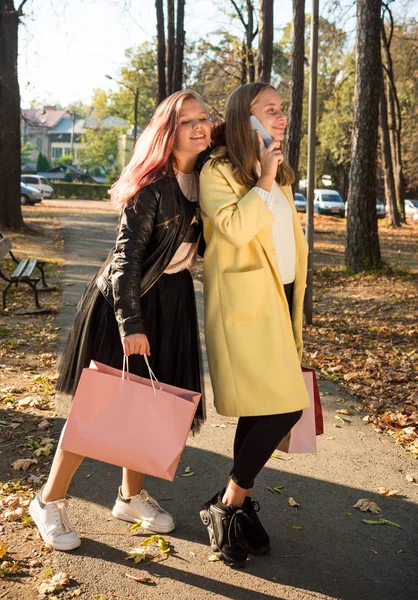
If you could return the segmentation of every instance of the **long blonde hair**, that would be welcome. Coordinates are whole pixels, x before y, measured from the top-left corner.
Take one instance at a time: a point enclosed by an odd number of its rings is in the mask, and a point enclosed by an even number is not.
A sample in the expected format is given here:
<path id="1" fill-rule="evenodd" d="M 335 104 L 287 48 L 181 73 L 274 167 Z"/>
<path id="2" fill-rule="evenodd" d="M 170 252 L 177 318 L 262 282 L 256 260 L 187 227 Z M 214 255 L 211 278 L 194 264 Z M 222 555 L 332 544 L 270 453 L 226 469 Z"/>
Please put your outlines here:
<path id="1" fill-rule="evenodd" d="M 218 149 L 215 153 L 213 163 L 229 161 L 234 166 L 234 177 L 238 183 L 249 188 L 254 187 L 259 177 L 256 171 L 258 156 L 255 136 L 251 128 L 250 121 L 251 110 L 259 94 L 266 89 L 276 89 L 268 83 L 258 82 L 244 85 L 234 90 L 227 100 L 225 116 L 225 138 L 226 146 Z M 284 162 L 278 166 L 276 180 L 281 186 L 291 185 L 295 180 L 294 172 L 288 164 Z"/>

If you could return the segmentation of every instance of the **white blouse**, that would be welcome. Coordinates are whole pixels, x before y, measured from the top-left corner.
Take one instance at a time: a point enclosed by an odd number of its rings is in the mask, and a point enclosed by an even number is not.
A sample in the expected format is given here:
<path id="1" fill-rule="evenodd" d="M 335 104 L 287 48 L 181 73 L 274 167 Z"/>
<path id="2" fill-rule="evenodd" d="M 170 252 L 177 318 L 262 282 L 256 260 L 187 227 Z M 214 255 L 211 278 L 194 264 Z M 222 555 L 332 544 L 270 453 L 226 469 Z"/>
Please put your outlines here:
<path id="1" fill-rule="evenodd" d="M 183 242 L 179 247 L 164 272 L 166 274 L 173 274 L 192 267 L 195 263 L 198 249 L 198 241 L 194 243 Z M 197 203 L 199 194 L 198 183 L 198 175 L 195 171 L 189 174 L 177 171 L 176 176 L 178 182 L 181 190 L 184 195 L 190 202 Z M 195 222 L 196 217 L 195 217 L 191 224 Z"/>
<path id="2" fill-rule="evenodd" d="M 276 181 L 274 181 L 270 192 L 258 187 L 253 188 L 263 199 L 274 217 L 274 220 L 271 225 L 273 239 L 277 260 L 282 281 L 284 285 L 291 283 L 295 280 L 296 264 L 296 249 L 293 225 L 293 216 L 291 207 L 287 198 Z"/>

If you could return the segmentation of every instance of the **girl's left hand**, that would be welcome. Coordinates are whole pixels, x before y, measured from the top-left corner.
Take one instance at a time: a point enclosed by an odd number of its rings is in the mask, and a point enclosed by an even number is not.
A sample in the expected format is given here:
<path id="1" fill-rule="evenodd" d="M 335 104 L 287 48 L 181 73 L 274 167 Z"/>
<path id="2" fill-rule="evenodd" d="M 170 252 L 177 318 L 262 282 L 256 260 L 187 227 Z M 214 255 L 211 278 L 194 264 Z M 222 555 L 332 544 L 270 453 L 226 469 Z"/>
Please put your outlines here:
<path id="1" fill-rule="evenodd" d="M 122 338 L 122 343 L 123 349 L 125 356 L 129 356 L 132 354 L 137 354 L 150 356 L 150 347 L 148 339 L 145 334 L 132 334 Z"/>

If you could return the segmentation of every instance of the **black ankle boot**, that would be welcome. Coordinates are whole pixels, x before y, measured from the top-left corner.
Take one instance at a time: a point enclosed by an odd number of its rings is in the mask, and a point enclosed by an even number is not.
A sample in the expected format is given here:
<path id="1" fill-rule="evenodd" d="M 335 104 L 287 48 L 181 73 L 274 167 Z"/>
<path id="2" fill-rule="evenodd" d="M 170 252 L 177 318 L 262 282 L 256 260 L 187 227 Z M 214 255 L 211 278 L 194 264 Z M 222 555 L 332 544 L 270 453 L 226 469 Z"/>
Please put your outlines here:
<path id="1" fill-rule="evenodd" d="M 271 552 L 269 536 L 261 523 L 257 514 L 260 510 L 260 506 L 258 502 L 253 500 L 249 497 L 246 497 L 242 508 L 247 518 L 242 520 L 242 528 L 248 547 L 249 553 L 256 555 L 261 555 Z"/>
<path id="2" fill-rule="evenodd" d="M 213 552 L 227 564 L 234 567 L 242 567 L 246 566 L 248 554 L 248 549 L 242 529 L 243 521 L 247 520 L 241 506 L 227 505 L 223 504 L 219 493 L 203 506 L 200 515 L 202 521 L 208 530 L 211 547 Z"/>

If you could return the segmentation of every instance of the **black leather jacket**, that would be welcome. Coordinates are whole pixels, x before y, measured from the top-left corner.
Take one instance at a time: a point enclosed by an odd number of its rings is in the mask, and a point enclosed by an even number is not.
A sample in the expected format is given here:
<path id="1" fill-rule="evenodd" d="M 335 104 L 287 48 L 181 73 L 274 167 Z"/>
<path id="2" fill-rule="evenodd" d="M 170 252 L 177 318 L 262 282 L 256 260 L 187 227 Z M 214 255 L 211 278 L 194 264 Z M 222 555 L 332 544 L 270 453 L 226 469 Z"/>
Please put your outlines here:
<path id="1" fill-rule="evenodd" d="M 114 308 L 121 337 L 136 333 L 146 333 L 141 313 L 141 298 L 154 284 L 164 272 L 182 242 L 196 242 L 199 238 L 203 240 L 199 206 L 197 202 L 190 202 L 183 194 L 174 176 L 166 175 L 161 179 L 141 190 L 135 207 L 125 208 L 121 214 L 115 248 L 110 254 L 97 279 L 97 285 L 107 300 Z"/>

